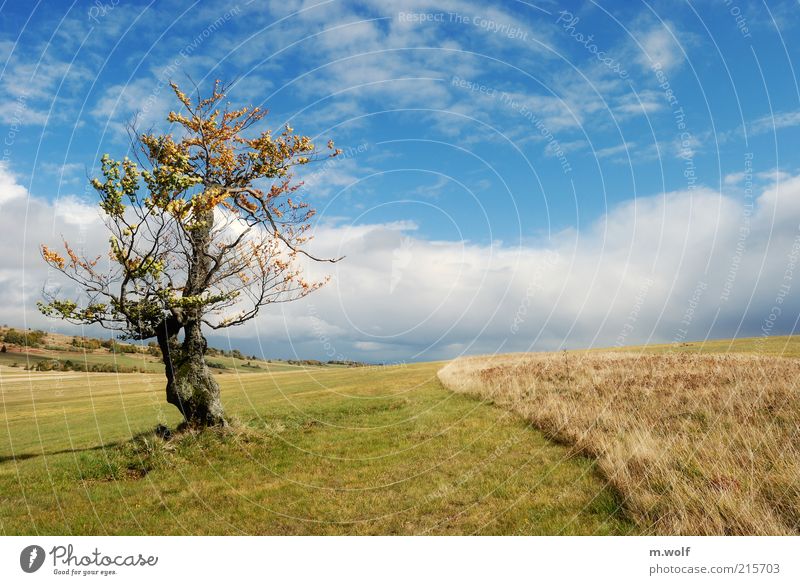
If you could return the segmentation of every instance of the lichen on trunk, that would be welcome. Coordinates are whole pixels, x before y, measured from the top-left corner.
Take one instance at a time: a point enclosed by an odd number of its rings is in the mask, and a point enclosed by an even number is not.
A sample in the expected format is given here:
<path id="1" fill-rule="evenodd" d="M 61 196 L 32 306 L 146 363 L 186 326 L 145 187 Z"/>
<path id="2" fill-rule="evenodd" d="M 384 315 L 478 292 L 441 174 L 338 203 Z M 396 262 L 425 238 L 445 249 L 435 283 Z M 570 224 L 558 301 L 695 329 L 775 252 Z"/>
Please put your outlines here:
<path id="1" fill-rule="evenodd" d="M 190 322 L 182 326 L 174 320 L 167 320 L 161 329 L 158 338 L 165 367 L 165 372 L 167 380 L 166 393 L 167 402 L 176 406 L 183 416 L 187 424 L 194 427 L 221 426 L 227 425 L 220 398 L 220 388 L 207 366 L 205 359 L 207 344 L 198 322 Z M 178 333 L 182 327 L 186 333 L 182 344 L 178 340 Z"/>
<path id="2" fill-rule="evenodd" d="M 187 424 L 198 427 L 227 425 L 220 399 L 220 387 L 207 367 L 205 356 L 208 346 L 202 331 L 203 303 L 191 302 L 186 306 L 166 319 L 159 337 L 167 380 L 167 401 L 177 407 L 183 415 Z M 212 210 L 197 213 L 196 221 L 189 235 L 192 252 L 183 298 L 189 300 L 198 298 L 206 288 L 206 284 L 211 268 L 209 249 L 214 218 Z M 177 342 L 180 330 L 184 331 L 183 343 Z"/>

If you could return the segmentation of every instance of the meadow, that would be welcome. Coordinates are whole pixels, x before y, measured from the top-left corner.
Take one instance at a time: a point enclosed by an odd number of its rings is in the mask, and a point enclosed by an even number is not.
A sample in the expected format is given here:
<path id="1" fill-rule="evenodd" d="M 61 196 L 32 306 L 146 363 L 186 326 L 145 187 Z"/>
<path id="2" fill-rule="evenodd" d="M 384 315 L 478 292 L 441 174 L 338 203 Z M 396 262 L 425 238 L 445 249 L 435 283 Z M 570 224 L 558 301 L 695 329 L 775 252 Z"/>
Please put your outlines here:
<path id="1" fill-rule="evenodd" d="M 217 356 L 226 365 L 217 371 L 224 403 L 234 423 L 228 431 L 176 432 L 181 417 L 164 400 L 164 380 L 158 357 L 93 351 L 15 348 L 0 355 L 0 534 L 797 534 L 800 528 L 800 402 L 795 384 L 800 372 L 800 339 L 777 337 L 582 351 L 459 358 L 453 362 L 361 367 L 315 366 Z M 26 371 L 21 364 L 37 359 L 69 359 L 91 363 L 146 364 L 143 374 Z"/>
<path id="2" fill-rule="evenodd" d="M 0 534 L 626 534 L 636 530 L 621 512 L 615 491 L 600 476 L 595 461 L 552 442 L 511 413 L 445 390 L 435 376 L 441 362 L 402 366 L 354 368 L 298 367 L 259 372 L 245 367 L 219 375 L 224 405 L 236 422 L 231 430 L 176 434 L 166 439 L 153 431 L 158 423 L 174 430 L 180 421 L 176 410 L 164 402 L 164 375 L 63 372 L 30 372 L 0 364 Z"/>
<path id="3" fill-rule="evenodd" d="M 569 352 L 461 358 L 445 366 L 438 375 L 447 388 L 465 395 L 471 395 L 522 417 L 555 441 L 597 461 L 601 473 L 618 493 L 627 515 L 645 534 L 783 535 L 800 533 L 800 389 L 800 360 L 785 355 L 796 355 L 797 343 L 795 339 L 781 338 L 769 340 L 746 340 L 641 348 L 637 351 Z"/>

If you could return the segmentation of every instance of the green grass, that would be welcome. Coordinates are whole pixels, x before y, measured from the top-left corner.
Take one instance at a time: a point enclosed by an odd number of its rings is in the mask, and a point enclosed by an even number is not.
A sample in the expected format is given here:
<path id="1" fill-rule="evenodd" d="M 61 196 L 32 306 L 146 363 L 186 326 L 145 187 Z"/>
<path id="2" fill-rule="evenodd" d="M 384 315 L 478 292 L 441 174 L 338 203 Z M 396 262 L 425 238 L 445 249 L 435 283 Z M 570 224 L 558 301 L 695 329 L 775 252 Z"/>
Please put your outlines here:
<path id="1" fill-rule="evenodd" d="M 635 352 L 642 351 L 663 353 L 675 351 L 682 352 L 723 353 L 743 353 L 795 358 L 800 356 L 800 336 L 777 336 L 773 337 L 765 337 L 696 341 L 671 344 L 656 344 L 640 346 L 629 346 L 609 349 L 612 351 L 618 351 Z M 610 351 L 607 348 L 599 351 Z"/>
<path id="2" fill-rule="evenodd" d="M 552 443 L 508 412 L 444 390 L 435 375 L 441 364 L 432 363 L 390 368 L 300 368 L 274 373 L 230 373 L 219 376 L 226 408 L 241 424 L 231 433 L 182 434 L 166 442 L 151 433 L 159 421 L 174 429 L 179 421 L 176 410 L 163 402 L 163 378 L 159 375 L 127 374 L 29 373 L 5 367 L 0 369 L 0 534 L 619 534 L 633 531 L 617 509 L 616 498 L 599 477 L 593 462 Z"/>

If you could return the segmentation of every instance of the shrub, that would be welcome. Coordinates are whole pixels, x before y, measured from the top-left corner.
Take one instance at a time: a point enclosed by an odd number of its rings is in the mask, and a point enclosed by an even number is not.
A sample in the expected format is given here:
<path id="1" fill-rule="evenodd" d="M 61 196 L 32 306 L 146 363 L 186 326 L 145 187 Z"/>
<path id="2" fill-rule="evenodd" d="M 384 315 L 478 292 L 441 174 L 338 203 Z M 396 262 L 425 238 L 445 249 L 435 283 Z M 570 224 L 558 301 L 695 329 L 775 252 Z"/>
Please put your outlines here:
<path id="1" fill-rule="evenodd" d="M 41 330 L 34 330 L 27 333 L 28 342 L 30 347 L 37 347 L 43 343 L 46 336 L 45 332 Z"/>
<path id="2" fill-rule="evenodd" d="M 97 339 L 88 338 L 84 337 L 73 337 L 71 344 L 75 347 L 80 348 L 88 351 L 98 349 L 101 347 L 101 341 Z"/>
<path id="3" fill-rule="evenodd" d="M 26 338 L 24 332 L 21 332 L 14 329 L 10 329 L 3 335 L 3 341 L 7 343 L 24 346 L 26 345 Z"/>
<path id="4" fill-rule="evenodd" d="M 111 353 L 118 354 L 127 354 L 138 353 L 138 349 L 137 346 L 129 344 L 122 344 L 112 340 L 112 343 L 108 345 L 108 348 Z"/>

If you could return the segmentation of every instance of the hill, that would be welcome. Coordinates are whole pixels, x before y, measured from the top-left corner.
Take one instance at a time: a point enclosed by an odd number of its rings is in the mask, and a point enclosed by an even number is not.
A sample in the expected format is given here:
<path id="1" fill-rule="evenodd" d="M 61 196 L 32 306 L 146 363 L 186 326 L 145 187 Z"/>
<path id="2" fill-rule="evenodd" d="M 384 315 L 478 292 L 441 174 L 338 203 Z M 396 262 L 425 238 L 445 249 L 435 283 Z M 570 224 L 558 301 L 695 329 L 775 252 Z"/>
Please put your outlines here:
<path id="1" fill-rule="evenodd" d="M 1 326 L 0 331 L 0 368 L 5 367 L 39 371 L 72 371 L 96 373 L 163 373 L 164 369 L 160 351 L 154 341 L 147 344 L 125 343 L 110 339 L 71 336 L 37 330 L 22 330 Z M 243 374 L 261 371 L 281 371 L 309 367 L 357 367 L 367 365 L 357 362 L 302 360 L 259 359 L 255 356 L 247 356 L 237 349 L 224 350 L 211 347 L 208 351 L 207 362 L 212 371 L 217 374 L 233 370 Z"/>

